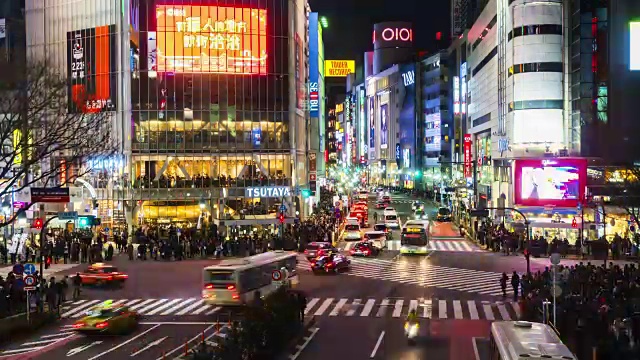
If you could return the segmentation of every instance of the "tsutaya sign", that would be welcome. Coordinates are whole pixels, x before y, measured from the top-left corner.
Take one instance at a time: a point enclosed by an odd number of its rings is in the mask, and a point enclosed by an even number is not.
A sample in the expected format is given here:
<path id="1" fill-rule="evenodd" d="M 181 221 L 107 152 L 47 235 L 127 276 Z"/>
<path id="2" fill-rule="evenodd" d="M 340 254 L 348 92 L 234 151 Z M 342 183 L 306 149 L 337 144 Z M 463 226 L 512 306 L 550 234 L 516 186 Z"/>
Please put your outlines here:
<path id="1" fill-rule="evenodd" d="M 247 188 L 245 191 L 245 197 L 250 198 L 272 198 L 287 197 L 291 196 L 291 191 L 289 187 L 255 187 L 251 188 Z"/>

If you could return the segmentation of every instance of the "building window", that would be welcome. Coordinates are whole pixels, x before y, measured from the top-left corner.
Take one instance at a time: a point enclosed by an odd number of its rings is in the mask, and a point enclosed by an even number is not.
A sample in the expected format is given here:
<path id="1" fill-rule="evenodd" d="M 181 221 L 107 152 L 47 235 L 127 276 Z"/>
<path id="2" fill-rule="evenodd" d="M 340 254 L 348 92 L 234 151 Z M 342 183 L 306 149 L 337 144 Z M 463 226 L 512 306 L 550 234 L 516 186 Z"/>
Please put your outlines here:
<path id="1" fill-rule="evenodd" d="M 474 127 L 481 125 L 490 121 L 491 119 L 491 113 L 488 113 L 472 121 L 473 128 Z"/>
<path id="2" fill-rule="evenodd" d="M 509 103 L 509 112 L 516 110 L 539 109 L 563 109 L 563 100 L 527 100 L 523 101 L 517 101 Z"/>
<path id="3" fill-rule="evenodd" d="M 472 76 L 474 76 L 485 66 L 497 55 L 497 47 L 494 47 L 488 55 L 474 68 L 472 72 Z"/>
<path id="4" fill-rule="evenodd" d="M 483 31 L 479 37 L 473 44 L 472 49 L 475 50 L 476 48 L 482 41 L 497 22 L 497 15 L 496 15 L 487 26 Z"/>
<path id="5" fill-rule="evenodd" d="M 516 37 L 531 35 L 562 35 L 562 25 L 556 25 L 547 24 L 543 25 L 530 25 L 518 27 L 514 28 L 508 35 L 508 40 L 511 40 Z"/>
<path id="6" fill-rule="evenodd" d="M 563 67 L 562 62 L 540 62 L 536 63 L 531 63 L 517 64 L 509 68 L 509 76 L 516 74 L 524 73 L 539 72 L 557 72 L 562 73 Z"/>

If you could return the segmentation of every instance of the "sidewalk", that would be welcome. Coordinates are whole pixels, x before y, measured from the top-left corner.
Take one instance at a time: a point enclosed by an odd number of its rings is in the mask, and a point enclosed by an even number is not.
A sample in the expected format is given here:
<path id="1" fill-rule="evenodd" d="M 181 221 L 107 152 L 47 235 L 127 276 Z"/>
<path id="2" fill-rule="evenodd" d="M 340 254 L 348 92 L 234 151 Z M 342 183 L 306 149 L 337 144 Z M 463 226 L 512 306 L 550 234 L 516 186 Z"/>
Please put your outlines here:
<path id="1" fill-rule="evenodd" d="M 83 268 L 89 265 L 87 264 L 70 263 L 72 264 L 52 264 L 48 269 L 44 270 L 44 274 L 45 278 L 48 278 L 69 270 L 75 267 L 78 267 L 78 269 L 85 269 Z M 6 279 L 9 273 L 13 271 L 13 265 L 2 265 L 0 268 L 0 276 Z M 36 263 L 36 270 L 39 271 L 39 264 Z"/>

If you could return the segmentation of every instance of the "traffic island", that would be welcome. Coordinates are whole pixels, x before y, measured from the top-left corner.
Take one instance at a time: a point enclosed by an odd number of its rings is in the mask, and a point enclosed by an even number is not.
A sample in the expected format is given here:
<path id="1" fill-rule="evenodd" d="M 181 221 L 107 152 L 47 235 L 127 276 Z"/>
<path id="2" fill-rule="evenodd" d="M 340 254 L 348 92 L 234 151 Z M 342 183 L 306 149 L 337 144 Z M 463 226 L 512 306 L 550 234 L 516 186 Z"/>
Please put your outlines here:
<path id="1" fill-rule="evenodd" d="M 43 327 L 56 322 L 59 318 L 56 311 L 32 311 L 28 314 L 25 312 L 0 319 L 0 345 L 27 336 Z"/>

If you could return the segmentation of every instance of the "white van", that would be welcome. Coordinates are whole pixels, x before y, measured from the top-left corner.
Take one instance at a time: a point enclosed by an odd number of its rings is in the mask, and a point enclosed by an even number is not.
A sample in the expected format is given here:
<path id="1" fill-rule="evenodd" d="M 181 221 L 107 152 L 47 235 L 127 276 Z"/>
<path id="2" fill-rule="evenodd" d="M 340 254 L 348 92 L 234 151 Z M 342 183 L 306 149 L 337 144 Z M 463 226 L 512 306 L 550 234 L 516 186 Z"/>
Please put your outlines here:
<path id="1" fill-rule="evenodd" d="M 398 215 L 396 211 L 389 211 L 385 210 L 383 213 L 384 223 L 388 228 L 395 229 L 399 229 L 400 227 L 400 221 Z"/>
<path id="2" fill-rule="evenodd" d="M 377 249 L 382 249 L 386 248 L 386 233 L 382 231 L 369 231 L 364 233 L 364 240 L 366 241 L 370 241 L 374 247 L 379 248 Z"/>

